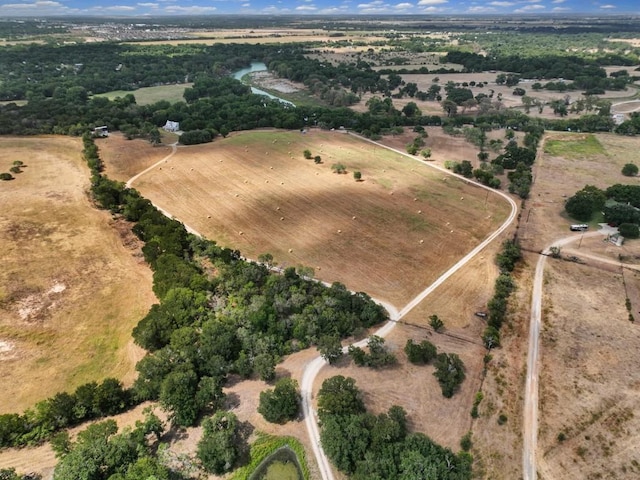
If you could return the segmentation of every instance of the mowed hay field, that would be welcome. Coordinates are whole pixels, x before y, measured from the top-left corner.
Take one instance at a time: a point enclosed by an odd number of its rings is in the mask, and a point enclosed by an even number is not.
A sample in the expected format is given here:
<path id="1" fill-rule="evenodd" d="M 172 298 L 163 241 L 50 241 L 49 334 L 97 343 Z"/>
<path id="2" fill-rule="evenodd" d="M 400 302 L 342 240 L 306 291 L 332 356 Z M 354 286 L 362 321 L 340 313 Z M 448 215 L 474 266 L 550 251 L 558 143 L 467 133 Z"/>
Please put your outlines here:
<path id="1" fill-rule="evenodd" d="M 139 249 L 135 241 L 127 236 L 128 226 L 114 224 L 109 213 L 95 209 L 88 198 L 89 172 L 81 157 L 81 143 L 79 139 L 52 137 L 0 137 L 0 171 L 8 171 L 13 161 L 22 160 L 27 166 L 14 180 L 0 183 L 0 245 L 3 263 L 0 273 L 0 413 L 18 412 L 60 391 L 69 391 L 83 383 L 111 376 L 131 382 L 133 367 L 142 352 L 131 342 L 131 330 L 155 300 L 151 287 L 151 272 L 136 254 Z"/>
<path id="2" fill-rule="evenodd" d="M 305 265 L 315 268 L 317 277 L 331 282 L 340 281 L 352 290 L 365 291 L 373 296 L 401 306 L 416 295 L 496 228 L 506 217 L 509 207 L 502 198 L 448 174 L 434 170 L 419 162 L 343 133 L 313 130 L 308 133 L 280 131 L 260 131 L 237 134 L 211 144 L 182 148 L 165 163 L 141 177 L 133 186 L 157 205 L 202 234 L 222 245 L 239 249 L 244 256 L 254 259 L 268 251 L 281 266 Z M 305 148 L 322 157 L 322 165 L 303 158 Z M 349 173 L 340 175 L 333 172 L 330 165 L 340 162 L 346 166 Z M 355 182 L 352 173 L 361 170 L 363 182 Z"/>

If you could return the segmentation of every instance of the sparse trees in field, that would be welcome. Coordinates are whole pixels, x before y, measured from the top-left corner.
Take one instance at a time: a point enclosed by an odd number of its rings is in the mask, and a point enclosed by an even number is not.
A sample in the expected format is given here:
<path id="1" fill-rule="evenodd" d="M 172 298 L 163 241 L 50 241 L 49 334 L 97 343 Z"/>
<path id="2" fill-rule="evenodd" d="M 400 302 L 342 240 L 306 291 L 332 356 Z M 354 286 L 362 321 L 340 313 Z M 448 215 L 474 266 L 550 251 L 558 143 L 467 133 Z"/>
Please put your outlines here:
<path id="1" fill-rule="evenodd" d="M 2 173 L 0 173 L 0 180 L 6 181 L 13 180 L 14 178 L 10 173 L 4 172 Z"/>
<path id="2" fill-rule="evenodd" d="M 358 366 L 367 366 L 373 368 L 379 368 L 391 365 L 396 363 L 396 357 L 392 354 L 388 352 L 384 344 L 385 342 L 383 338 L 375 335 L 369 336 L 368 343 L 369 353 L 367 353 L 362 349 L 353 345 L 349 347 L 348 352 L 354 361 Z"/>
<path id="3" fill-rule="evenodd" d="M 303 152 L 303 154 L 304 158 L 309 160 L 312 159 L 312 154 L 310 150 L 306 149 Z"/>
<path id="4" fill-rule="evenodd" d="M 354 179 L 358 182 L 360 182 L 362 178 L 362 173 L 359 171 L 354 171 L 353 174 Z"/>
<path id="5" fill-rule="evenodd" d="M 315 164 L 319 164 L 322 163 L 322 159 L 320 155 L 316 155 L 314 158 L 314 162 Z"/>
<path id="6" fill-rule="evenodd" d="M 465 368 L 463 362 L 457 354 L 452 354 L 442 353 L 437 355 L 435 363 L 436 371 L 435 369 L 434 375 L 440 384 L 443 395 L 447 398 L 452 397 L 459 387 L 465 378 Z"/>
<path id="7" fill-rule="evenodd" d="M 414 343 L 412 339 L 408 339 L 404 349 L 404 350 L 410 362 L 416 364 L 426 364 L 432 361 L 437 355 L 437 351 L 436 346 L 427 340 L 424 340 L 418 344 Z"/>
<path id="8" fill-rule="evenodd" d="M 432 328 L 437 332 L 440 332 L 444 326 L 444 322 L 438 317 L 439 316 L 434 314 L 429 317 L 429 323 Z"/>
<path id="9" fill-rule="evenodd" d="M 281 424 L 296 418 L 299 412 L 301 398 L 296 380 L 288 378 L 284 378 L 276 382 L 274 390 L 267 390 L 260 393 L 260 401 L 258 411 L 268 422 Z"/>
<path id="10" fill-rule="evenodd" d="M 637 175 L 639 170 L 638 166 L 633 163 L 626 163 L 623 167 L 621 173 L 626 176 L 635 176 Z"/>
<path id="11" fill-rule="evenodd" d="M 432 155 L 432 152 L 430 148 L 427 148 L 422 150 L 421 155 L 426 159 L 430 159 Z"/>
<path id="12" fill-rule="evenodd" d="M 335 173 L 342 174 L 346 173 L 346 167 L 344 164 L 340 163 L 336 163 L 332 165 L 331 168 Z"/>

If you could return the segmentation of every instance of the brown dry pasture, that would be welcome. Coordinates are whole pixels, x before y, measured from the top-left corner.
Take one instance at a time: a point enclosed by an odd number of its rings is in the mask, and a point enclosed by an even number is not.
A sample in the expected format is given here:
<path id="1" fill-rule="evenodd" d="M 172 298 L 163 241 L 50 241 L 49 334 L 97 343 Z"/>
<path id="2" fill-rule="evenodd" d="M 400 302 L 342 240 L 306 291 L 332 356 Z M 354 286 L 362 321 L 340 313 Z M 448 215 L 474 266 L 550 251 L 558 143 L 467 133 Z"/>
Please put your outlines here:
<path id="1" fill-rule="evenodd" d="M 547 260 L 543 290 L 543 329 L 540 354 L 541 362 L 538 458 L 540 479 L 594 478 L 631 479 L 639 476 L 637 443 L 638 393 L 639 378 L 633 357 L 638 350 L 638 327 L 627 319 L 625 296 L 630 299 L 633 313 L 640 311 L 639 296 L 640 278 L 636 272 L 624 269 L 624 285 L 621 268 L 593 260 L 591 256 L 602 257 L 610 261 L 621 258 L 636 264 L 640 248 L 638 241 L 630 241 L 620 248 L 604 242 L 598 237 L 580 239 L 581 235 L 574 233 L 575 241 L 563 249 L 563 256 L 574 255 L 586 263 L 581 264 L 551 259 Z M 558 239 L 572 235 L 568 227 L 573 221 L 564 212 L 564 201 L 587 183 L 603 188 L 616 183 L 635 183 L 636 179 L 622 176 L 621 169 L 626 162 L 640 163 L 640 153 L 637 139 L 606 134 L 546 133 L 534 169 L 535 180 L 530 197 L 523 208 L 518 233 L 522 246 L 529 251 L 539 251 Z M 512 299 L 510 320 L 504 328 L 502 348 L 494 351 L 483 387 L 484 397 L 474 432 L 474 452 L 480 460 L 475 470 L 486 478 L 507 479 L 516 478 L 521 468 L 521 425 L 532 278 L 538 255 L 526 252 L 524 262 L 516 273 L 518 288 Z M 506 425 L 497 428 L 495 417 L 498 412 L 504 412 L 509 419 Z"/>
<path id="2" fill-rule="evenodd" d="M 0 275 L 0 413 L 18 412 L 60 391 L 69 391 L 83 383 L 111 376 L 131 382 L 135 363 L 142 353 L 131 341 L 131 330 L 155 300 L 151 287 L 151 272 L 138 256 L 140 247 L 131 236 L 128 226 L 114 222 L 108 213 L 95 208 L 88 198 L 89 172 L 82 159 L 80 139 L 48 136 L 44 137 L 4 137 L 0 139 L 0 171 L 7 171 L 14 160 L 22 160 L 27 166 L 13 180 L 0 184 L 0 248 L 3 253 L 3 266 Z"/>
<path id="3" fill-rule="evenodd" d="M 247 258 L 255 258 L 268 251 L 281 266 L 311 266 L 319 279 L 343 282 L 350 290 L 363 291 L 399 306 L 406 303 L 496 228 L 506 217 L 509 207 L 504 200 L 449 174 L 431 169 L 423 163 L 344 133 L 312 130 L 307 133 L 284 131 L 256 131 L 234 135 L 207 145 L 179 148 L 177 154 L 143 176 L 133 185 L 145 196 L 193 229 L 223 245 L 239 249 Z M 321 165 L 303 158 L 305 148 L 322 158 Z M 345 164 L 348 174 L 335 174 L 330 166 L 339 163 Z M 362 171 L 362 182 L 354 181 L 353 171 Z"/>

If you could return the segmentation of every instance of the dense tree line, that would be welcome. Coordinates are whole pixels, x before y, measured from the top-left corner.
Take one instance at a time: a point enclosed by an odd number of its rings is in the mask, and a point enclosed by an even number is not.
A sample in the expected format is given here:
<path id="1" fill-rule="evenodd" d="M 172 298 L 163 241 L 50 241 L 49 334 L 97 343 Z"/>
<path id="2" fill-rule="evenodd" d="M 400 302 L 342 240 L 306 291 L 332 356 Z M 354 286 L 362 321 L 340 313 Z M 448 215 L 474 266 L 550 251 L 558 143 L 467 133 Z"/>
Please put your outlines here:
<path id="1" fill-rule="evenodd" d="M 52 444 L 59 462 L 54 471 L 53 480 L 79 479 L 86 480 L 147 480 L 151 478 L 159 480 L 182 480 L 183 476 L 164 465 L 158 458 L 157 446 L 164 428 L 162 423 L 153 413 L 147 413 L 144 422 L 138 421 L 133 429 L 125 429 L 119 433 L 115 420 L 109 420 L 91 425 L 79 433 L 75 441 L 70 440 L 68 434 L 59 435 Z"/>
<path id="2" fill-rule="evenodd" d="M 436 478 L 440 480 L 471 479 L 471 457 L 465 452 L 456 454 L 447 448 L 442 447 L 422 433 L 409 433 L 407 426 L 406 412 L 401 407 L 393 406 L 385 413 L 378 415 L 367 413 L 359 391 L 353 379 L 337 375 L 324 381 L 318 396 L 318 413 L 321 425 L 321 441 L 326 454 L 337 468 L 354 479 L 364 479 L 407 480 L 417 478 Z"/>
<path id="3" fill-rule="evenodd" d="M 355 329 L 369 327 L 385 320 L 388 313 L 363 293 L 351 294 L 343 285 L 335 284 L 329 288 L 299 276 L 292 267 L 280 275 L 271 273 L 265 266 L 240 260 L 239 252 L 218 247 L 215 243 L 196 238 L 186 232 L 182 224 L 166 217 L 135 191 L 104 176 L 98 150 L 90 135 L 84 135 L 84 155 L 92 171 L 92 193 L 97 205 L 136 223 L 132 231 L 145 242 L 143 253 L 154 272 L 154 291 L 161 301 L 153 307 L 134 330 L 135 341 L 151 352 L 136 365 L 139 375 L 132 390 L 125 390 L 117 380 L 107 379 L 100 385 L 92 383 L 81 386 L 72 394 L 60 393 L 21 415 L 9 414 L 0 416 L 0 446 L 18 446 L 42 442 L 57 430 L 91 419 L 118 413 L 143 400 L 159 399 L 175 425 L 193 425 L 204 411 L 215 411 L 223 400 L 222 387 L 228 374 L 234 372 L 246 378 L 254 373 L 265 379 L 273 378 L 276 364 L 281 356 L 316 343 L 322 334 L 351 335 Z M 219 273 L 214 277 L 205 274 L 200 264 L 201 258 L 211 262 Z"/>
<path id="4" fill-rule="evenodd" d="M 464 51 L 450 51 L 443 58 L 444 62 L 463 64 L 465 72 L 478 72 L 496 70 L 518 73 L 524 78 L 537 79 L 548 79 L 561 78 L 573 81 L 573 87 L 581 89 L 589 89 L 597 87 L 605 89 L 624 89 L 628 81 L 623 78 L 609 78 L 602 65 L 634 65 L 633 59 L 617 55 L 603 55 L 595 59 L 589 59 L 577 56 L 542 55 L 534 57 L 524 57 L 517 55 L 486 56 Z"/>

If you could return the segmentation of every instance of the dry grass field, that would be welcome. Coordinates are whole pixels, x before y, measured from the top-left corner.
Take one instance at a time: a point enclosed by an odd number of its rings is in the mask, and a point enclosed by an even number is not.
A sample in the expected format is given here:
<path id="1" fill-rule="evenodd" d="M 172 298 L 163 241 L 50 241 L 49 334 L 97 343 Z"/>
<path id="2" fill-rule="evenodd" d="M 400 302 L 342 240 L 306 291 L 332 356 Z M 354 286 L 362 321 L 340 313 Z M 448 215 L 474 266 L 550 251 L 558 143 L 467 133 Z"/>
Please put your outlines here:
<path id="1" fill-rule="evenodd" d="M 165 157 L 171 152 L 171 148 L 166 145 L 160 145 L 153 147 L 147 141 L 141 140 L 127 140 L 121 133 L 111 133 L 108 138 L 95 140 L 105 167 L 105 174 L 110 178 L 120 181 L 125 182 L 136 174 L 151 166 Z M 165 134 L 170 135 L 176 136 L 173 134 Z"/>
<path id="2" fill-rule="evenodd" d="M 615 260 L 620 255 L 634 262 L 640 251 L 637 241 L 628 242 L 622 247 L 616 247 L 597 238 L 581 240 L 577 233 L 575 244 L 565 248 L 566 253 L 580 257 L 585 265 L 549 259 L 545 272 L 540 389 L 539 474 L 541 479 L 606 478 L 638 478 L 637 430 L 639 376 L 633 366 L 633 358 L 638 349 L 638 327 L 628 321 L 625 306 L 625 292 L 620 269 L 586 258 L 587 253 Z M 518 234 L 523 247 L 529 250 L 540 250 L 556 239 L 572 235 L 567 226 L 573 222 L 563 211 L 564 198 L 571 195 L 588 183 L 602 188 L 615 183 L 636 182 L 620 173 L 624 162 L 640 163 L 637 139 L 605 134 L 592 136 L 583 134 L 547 133 L 534 169 L 535 181 L 530 199 L 526 202 Z M 524 263 L 517 273 L 518 289 L 512 301 L 512 319 L 506 327 L 502 348 L 494 351 L 483 389 L 485 397 L 480 406 L 481 416 L 474 427 L 475 451 L 480 460 L 475 469 L 482 478 L 515 479 L 521 470 L 521 422 L 530 304 L 531 281 L 537 258 L 536 254 L 526 253 Z M 640 279 L 637 273 L 626 270 L 624 275 L 628 297 L 632 300 L 632 312 L 640 311 L 639 297 Z M 486 414 L 501 409 L 513 422 L 497 428 L 495 417 Z M 562 443 L 557 439 L 561 432 L 566 438 Z"/>
<path id="3" fill-rule="evenodd" d="M 139 179 L 134 186 L 155 203 L 195 230 L 225 246 L 237 248 L 249 259 L 269 251 L 281 266 L 305 265 L 315 268 L 317 277 L 329 281 L 340 281 L 353 290 L 365 292 L 398 305 L 406 303 L 497 227 L 505 217 L 508 207 L 503 200 L 452 176 L 435 171 L 422 164 L 343 133 L 316 131 L 308 132 L 261 131 L 238 134 L 211 144 L 178 149 L 178 153 L 164 164 Z M 322 165 L 303 159 L 304 149 L 322 157 Z M 332 172 L 331 165 L 339 162 L 346 166 L 349 173 L 341 175 Z M 361 170 L 363 181 L 356 182 L 351 174 Z"/>
<path id="4" fill-rule="evenodd" d="M 7 171 L 14 160 L 23 160 L 27 166 L 15 179 L 0 185 L 0 247 L 2 251 L 3 267 L 0 271 L 0 403 L 0 413 L 18 412 L 57 392 L 71 390 L 83 383 L 111 376 L 131 382 L 134 365 L 142 352 L 131 342 L 131 330 L 155 299 L 151 289 L 151 273 L 138 255 L 140 245 L 129 235 L 127 226 L 114 223 L 108 213 L 95 209 L 88 200 L 89 172 L 81 159 L 81 140 L 65 137 L 3 137 L 0 141 L 0 171 Z"/>
<path id="5" fill-rule="evenodd" d="M 188 225 L 223 244 L 238 248 L 250 258 L 270 251 L 281 265 L 307 264 L 316 268 L 316 276 L 329 281 L 340 280 L 350 287 L 386 299 L 400 307 L 497 226 L 505 216 L 509 207 L 502 201 L 459 180 L 343 133 L 312 130 L 308 133 L 271 131 L 241 133 L 205 146 L 181 147 L 176 155 L 138 180 L 134 187 Z M 405 317 L 405 323 L 395 328 L 386 342 L 401 360 L 396 368 L 380 371 L 358 368 L 345 359 L 337 365 L 323 369 L 314 386 L 318 389 L 324 378 L 341 373 L 356 378 L 370 410 L 380 413 L 396 403 L 407 410 L 412 428 L 426 433 L 436 440 L 458 451 L 460 438 L 473 426 L 469 412 L 475 395 L 481 387 L 484 349 L 480 337 L 485 324 L 472 314 L 483 309 L 493 292 L 493 280 L 497 272 L 493 260 L 499 241 L 488 248 Z M 466 364 L 467 379 L 452 400 L 443 398 L 431 367 L 417 367 L 407 363 L 402 350 L 407 339 L 429 338 L 443 352 L 458 353 Z M 228 388 L 236 414 L 259 430 L 296 436 L 309 448 L 304 426 L 298 422 L 282 426 L 267 425 L 255 410 L 259 392 L 266 387 L 261 381 L 240 382 Z M 461 139 L 441 135 L 437 128 L 426 139 L 438 164 L 447 159 L 459 160 L 475 156 L 475 148 Z M 310 350 L 290 355 L 278 368 L 278 374 L 300 379 L 305 364 L 316 355 Z M 132 143 L 110 137 L 100 149 L 113 172 L 109 159 L 117 158 L 117 150 Z M 171 447 L 178 452 L 188 452 L 200 436 L 198 428 Z M 445 322 L 445 334 L 435 334 L 428 326 L 428 316 L 436 312 Z M 342 161 L 350 172 L 346 175 L 331 173 L 331 164 Z M 323 157 L 320 166 L 302 156 L 305 148 Z M 400 136 L 384 141 L 401 148 L 408 139 Z M 351 172 L 360 169 L 364 182 L 355 182 Z"/>

